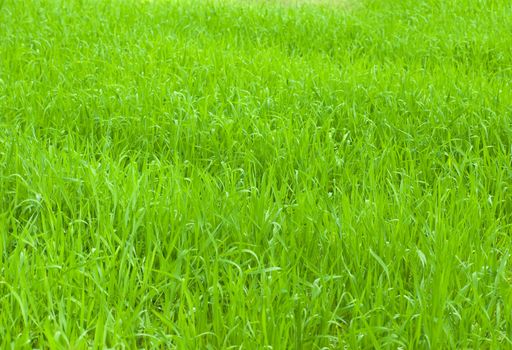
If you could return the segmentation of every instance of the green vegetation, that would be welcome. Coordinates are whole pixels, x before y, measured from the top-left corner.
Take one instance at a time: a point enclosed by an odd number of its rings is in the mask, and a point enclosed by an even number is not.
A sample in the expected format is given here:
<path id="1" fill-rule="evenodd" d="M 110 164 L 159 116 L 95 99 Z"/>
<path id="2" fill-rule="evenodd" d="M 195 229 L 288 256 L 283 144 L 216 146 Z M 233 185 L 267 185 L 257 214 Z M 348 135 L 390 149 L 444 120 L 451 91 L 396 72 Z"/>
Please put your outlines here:
<path id="1" fill-rule="evenodd" d="M 502 0 L 365 0 L 334 5 L 231 1 L 3 0 L 0 10 L 0 348 L 82 349 L 93 348 L 266 349 L 377 349 L 512 348 L 512 23 L 512 4 Z"/>

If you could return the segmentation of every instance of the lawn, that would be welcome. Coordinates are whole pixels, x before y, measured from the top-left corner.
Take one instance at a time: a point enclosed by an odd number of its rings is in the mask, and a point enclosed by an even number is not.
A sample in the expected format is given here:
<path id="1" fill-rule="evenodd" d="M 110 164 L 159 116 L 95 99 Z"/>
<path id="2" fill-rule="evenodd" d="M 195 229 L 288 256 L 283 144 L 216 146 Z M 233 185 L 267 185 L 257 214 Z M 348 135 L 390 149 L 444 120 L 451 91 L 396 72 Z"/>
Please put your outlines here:
<path id="1" fill-rule="evenodd" d="M 0 0 L 0 349 L 148 349 L 512 349 L 512 3 L 502 0 L 346 0 L 342 1 L 198 0 Z"/>

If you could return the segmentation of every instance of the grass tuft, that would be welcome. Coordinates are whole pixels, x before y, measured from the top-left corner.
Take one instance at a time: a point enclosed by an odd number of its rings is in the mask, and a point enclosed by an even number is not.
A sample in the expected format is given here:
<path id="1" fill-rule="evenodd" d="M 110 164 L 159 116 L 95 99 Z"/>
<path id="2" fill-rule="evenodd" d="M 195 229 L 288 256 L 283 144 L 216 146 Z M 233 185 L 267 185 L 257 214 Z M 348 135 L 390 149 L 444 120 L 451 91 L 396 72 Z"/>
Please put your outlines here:
<path id="1" fill-rule="evenodd" d="M 0 348 L 31 349 L 139 348 L 222 349 L 237 348 L 310 349 L 373 348 L 418 349 L 469 348 L 500 349 L 512 346 L 511 194 L 512 160 L 512 69 L 511 5 L 505 1 L 371 0 L 345 6 L 296 5 L 223 1 L 201 1 L 0 0 L 0 329 Z"/>

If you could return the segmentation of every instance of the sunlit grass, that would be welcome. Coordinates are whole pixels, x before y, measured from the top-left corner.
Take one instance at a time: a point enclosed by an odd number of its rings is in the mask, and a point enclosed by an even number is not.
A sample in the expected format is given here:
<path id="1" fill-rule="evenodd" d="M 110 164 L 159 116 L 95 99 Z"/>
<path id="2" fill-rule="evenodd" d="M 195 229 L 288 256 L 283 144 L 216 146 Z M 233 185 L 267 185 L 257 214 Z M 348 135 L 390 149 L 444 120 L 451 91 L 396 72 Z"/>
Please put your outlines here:
<path id="1" fill-rule="evenodd" d="M 348 6 L 230 1 L 4 1 L 0 15 L 0 348 L 81 349 L 85 348 L 278 349 L 362 348 L 417 349 L 504 349 L 512 346 L 511 194 L 512 174 L 512 35 L 512 6 L 505 1 L 393 1 L 367 0 Z"/>

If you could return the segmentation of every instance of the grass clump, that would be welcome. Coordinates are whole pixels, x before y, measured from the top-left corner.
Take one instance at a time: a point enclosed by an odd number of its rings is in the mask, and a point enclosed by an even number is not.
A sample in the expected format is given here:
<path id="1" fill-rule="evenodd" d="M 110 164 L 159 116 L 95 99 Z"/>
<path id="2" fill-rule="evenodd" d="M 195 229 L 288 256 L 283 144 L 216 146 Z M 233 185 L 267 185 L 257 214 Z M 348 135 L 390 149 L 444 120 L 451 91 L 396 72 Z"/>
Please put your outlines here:
<path id="1" fill-rule="evenodd" d="M 511 214 L 512 68 L 511 6 L 505 1 L 366 1 L 347 7 L 230 2 L 4 0 L 0 13 L 0 348 L 271 348 L 275 349 L 366 348 L 501 348 L 511 347 Z"/>

